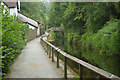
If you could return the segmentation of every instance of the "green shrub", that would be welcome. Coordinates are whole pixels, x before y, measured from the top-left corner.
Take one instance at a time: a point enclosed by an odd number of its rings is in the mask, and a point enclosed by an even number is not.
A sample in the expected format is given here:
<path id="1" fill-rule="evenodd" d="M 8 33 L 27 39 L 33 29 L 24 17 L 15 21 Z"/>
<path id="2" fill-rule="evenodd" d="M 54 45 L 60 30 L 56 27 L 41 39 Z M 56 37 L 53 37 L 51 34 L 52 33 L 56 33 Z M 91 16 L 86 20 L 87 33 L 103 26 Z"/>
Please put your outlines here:
<path id="1" fill-rule="evenodd" d="M 113 18 L 105 24 L 102 29 L 100 29 L 97 33 L 93 33 L 91 34 L 87 32 L 88 33 L 83 34 L 81 39 L 82 47 L 81 45 L 82 49 L 82 57 L 83 57 L 87 60 L 94 65 L 98 66 L 98 67 L 103 69 L 107 71 L 117 75 L 119 76 L 120 72 L 118 70 L 120 67 L 119 67 L 120 65 L 118 64 L 120 59 L 119 60 L 120 54 L 118 50 L 120 49 L 118 49 L 119 47 L 118 38 L 119 40 L 118 33 L 118 24 L 119 20 L 117 19 L 113 19 Z"/>
<path id="2" fill-rule="evenodd" d="M 2 52 L 2 68 L 3 76 L 11 70 L 9 69 L 11 65 L 15 60 L 15 58 L 16 58 L 19 53 L 20 55 L 20 53 L 22 49 L 25 44 L 25 38 L 26 38 L 25 36 L 28 30 L 28 25 L 24 23 L 20 23 L 18 22 L 18 18 L 14 15 L 15 16 L 10 16 L 8 12 L 7 13 L 7 10 L 5 14 L 2 14 L 2 48 L 1 46 Z"/>
<path id="3" fill-rule="evenodd" d="M 82 46 L 88 48 L 88 49 L 92 47 L 95 51 L 103 51 L 103 54 L 110 55 L 108 56 L 112 55 L 119 54 L 118 51 L 118 20 L 116 19 L 112 19 L 106 23 L 103 28 L 96 33 L 93 34 L 93 35 L 89 33 L 84 33 L 86 34 L 82 35 L 81 42 L 82 42 Z"/>

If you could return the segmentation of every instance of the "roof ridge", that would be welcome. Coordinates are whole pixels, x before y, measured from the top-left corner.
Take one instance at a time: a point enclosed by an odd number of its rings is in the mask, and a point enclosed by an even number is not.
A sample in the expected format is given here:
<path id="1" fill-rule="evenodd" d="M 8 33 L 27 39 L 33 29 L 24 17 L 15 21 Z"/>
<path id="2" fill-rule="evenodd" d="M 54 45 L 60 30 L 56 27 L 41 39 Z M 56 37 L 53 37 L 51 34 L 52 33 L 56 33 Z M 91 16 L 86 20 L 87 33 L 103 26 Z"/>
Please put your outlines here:
<path id="1" fill-rule="evenodd" d="M 13 8 L 17 6 L 17 2 L 2 2 L 9 8 Z"/>

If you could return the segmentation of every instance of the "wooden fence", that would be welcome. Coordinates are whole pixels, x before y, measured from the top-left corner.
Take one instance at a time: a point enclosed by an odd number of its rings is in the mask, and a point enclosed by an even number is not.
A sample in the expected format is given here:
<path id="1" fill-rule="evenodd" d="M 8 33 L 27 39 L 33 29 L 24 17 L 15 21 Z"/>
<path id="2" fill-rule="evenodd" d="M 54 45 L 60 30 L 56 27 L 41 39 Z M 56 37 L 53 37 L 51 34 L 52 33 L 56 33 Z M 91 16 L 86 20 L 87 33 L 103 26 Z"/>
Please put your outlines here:
<path id="1" fill-rule="evenodd" d="M 65 52 L 64 52 L 50 43 L 46 41 L 42 38 L 39 39 L 41 39 L 41 43 L 44 49 L 47 53 L 49 56 L 50 59 L 52 56 L 52 61 L 54 61 L 54 55 L 55 55 L 54 51 L 58 52 L 56 53 L 57 57 L 57 68 L 59 68 L 59 58 L 60 60 L 59 56 L 61 53 L 64 57 L 64 78 L 67 79 L 67 60 L 69 59 L 79 64 L 79 76 L 80 80 L 84 80 L 84 76 L 83 78 L 84 71 L 83 73 L 84 69 L 85 68 L 86 68 L 100 75 L 100 76 L 104 76 L 103 77 L 102 79 L 96 79 L 99 80 L 120 80 L 120 78 L 112 74 L 107 72 L 92 65 L 84 61 L 70 55 Z"/>

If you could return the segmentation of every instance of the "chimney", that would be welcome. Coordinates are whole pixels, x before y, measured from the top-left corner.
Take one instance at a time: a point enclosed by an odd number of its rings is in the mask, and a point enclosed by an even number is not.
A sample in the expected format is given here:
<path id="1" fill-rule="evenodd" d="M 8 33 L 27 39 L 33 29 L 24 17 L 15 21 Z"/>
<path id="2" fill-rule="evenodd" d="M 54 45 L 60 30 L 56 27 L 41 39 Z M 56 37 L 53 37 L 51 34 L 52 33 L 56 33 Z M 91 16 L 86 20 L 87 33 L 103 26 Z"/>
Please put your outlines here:
<path id="1" fill-rule="evenodd" d="M 20 0 L 18 0 L 17 4 L 18 6 L 18 10 L 20 13 Z"/>

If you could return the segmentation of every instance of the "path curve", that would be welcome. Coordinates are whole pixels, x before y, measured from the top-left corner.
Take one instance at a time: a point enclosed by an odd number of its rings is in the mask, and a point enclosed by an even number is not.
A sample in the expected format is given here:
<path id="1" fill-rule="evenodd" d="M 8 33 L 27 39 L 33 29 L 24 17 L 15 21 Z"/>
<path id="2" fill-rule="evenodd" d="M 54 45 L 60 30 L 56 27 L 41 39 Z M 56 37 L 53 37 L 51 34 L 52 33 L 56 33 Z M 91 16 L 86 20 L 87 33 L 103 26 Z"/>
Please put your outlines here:
<path id="1" fill-rule="evenodd" d="M 45 51 L 44 51 L 42 46 L 41 45 L 39 40 L 41 39 L 37 38 L 33 40 L 27 43 L 27 44 L 22 51 L 22 52 L 17 58 L 15 62 L 12 66 L 12 69 L 10 73 L 8 73 L 8 75 L 4 78 L 62 78 L 62 70 L 57 68 L 56 69 L 56 64 L 50 61 L 52 60 L 48 58 L 47 54 L 45 54 Z"/>

